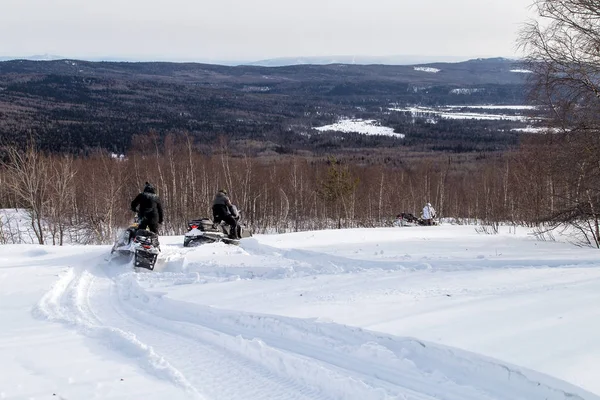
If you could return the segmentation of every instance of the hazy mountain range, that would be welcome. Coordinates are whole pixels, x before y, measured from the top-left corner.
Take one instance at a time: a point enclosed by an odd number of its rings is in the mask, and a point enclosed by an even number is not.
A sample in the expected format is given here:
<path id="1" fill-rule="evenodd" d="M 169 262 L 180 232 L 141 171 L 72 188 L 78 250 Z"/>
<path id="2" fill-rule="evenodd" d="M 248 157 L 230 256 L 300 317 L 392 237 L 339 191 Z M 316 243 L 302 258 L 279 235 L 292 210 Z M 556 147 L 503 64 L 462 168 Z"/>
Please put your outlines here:
<path id="1" fill-rule="evenodd" d="M 282 57 L 258 60 L 259 61 L 241 60 L 199 59 L 170 59 L 157 57 L 153 58 L 143 57 L 113 57 L 109 56 L 103 57 L 66 57 L 58 55 L 48 54 L 42 54 L 23 57 L 0 56 L 0 61 L 19 60 L 42 61 L 49 61 L 69 59 L 88 61 L 133 62 L 147 62 L 151 61 L 174 62 L 192 62 L 230 66 L 245 65 L 275 67 L 297 65 L 309 65 L 347 64 L 368 65 L 376 64 L 385 65 L 410 65 L 427 63 L 446 62 L 457 62 L 466 61 L 474 57 L 456 56 L 441 56 L 407 55 L 374 56 L 352 55 L 318 56 Z"/>
<path id="2" fill-rule="evenodd" d="M 246 65 L 269 66 L 304 65 L 305 64 L 319 65 L 336 64 L 348 64 L 369 65 L 373 64 L 388 65 L 408 65 L 428 63 L 447 62 L 455 62 L 466 61 L 474 57 L 448 56 L 434 56 L 412 55 L 373 56 L 350 55 L 338 55 L 340 56 L 321 57 L 317 56 L 311 57 L 285 57 L 261 60 L 248 63 Z"/>
<path id="3" fill-rule="evenodd" d="M 517 134 L 510 129 L 527 127 L 523 121 L 476 122 L 448 120 L 433 124 L 414 124 L 412 116 L 384 111 L 391 107 L 433 107 L 437 105 L 525 105 L 525 83 L 530 75 L 518 61 L 502 58 L 488 58 L 457 62 L 422 63 L 417 65 L 345 64 L 269 66 L 245 65 L 238 66 L 192 63 L 157 62 L 96 62 L 64 59 L 51 61 L 16 60 L 0 62 L 0 143 L 23 143 L 32 135 L 42 149 L 53 151 L 87 152 L 97 147 L 123 153 L 130 149 L 136 136 L 152 132 L 164 136 L 171 132 L 188 132 L 207 154 L 219 146 L 221 135 L 227 135 L 231 152 L 247 154 L 250 144 L 254 155 L 276 150 L 284 153 L 303 152 L 319 153 L 339 149 L 379 149 L 397 147 L 408 149 L 461 152 L 470 151 L 496 151 L 516 144 Z M 345 117 L 380 121 L 381 125 L 407 136 L 401 141 L 385 136 L 346 134 L 342 142 L 327 133 L 312 134 L 313 128 L 330 125 Z"/>

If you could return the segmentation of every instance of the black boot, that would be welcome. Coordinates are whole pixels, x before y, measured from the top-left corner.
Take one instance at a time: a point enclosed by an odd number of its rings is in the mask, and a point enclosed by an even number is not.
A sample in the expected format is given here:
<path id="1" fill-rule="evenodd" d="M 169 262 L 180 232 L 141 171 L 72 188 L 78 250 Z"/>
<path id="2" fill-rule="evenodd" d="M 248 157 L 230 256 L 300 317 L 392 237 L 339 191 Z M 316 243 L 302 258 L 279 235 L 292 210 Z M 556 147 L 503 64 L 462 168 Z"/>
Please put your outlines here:
<path id="1" fill-rule="evenodd" d="M 238 233 L 239 227 L 237 226 L 232 226 L 234 227 L 230 227 L 230 231 L 229 238 L 233 240 L 240 240 L 241 238 L 239 232 Z"/>

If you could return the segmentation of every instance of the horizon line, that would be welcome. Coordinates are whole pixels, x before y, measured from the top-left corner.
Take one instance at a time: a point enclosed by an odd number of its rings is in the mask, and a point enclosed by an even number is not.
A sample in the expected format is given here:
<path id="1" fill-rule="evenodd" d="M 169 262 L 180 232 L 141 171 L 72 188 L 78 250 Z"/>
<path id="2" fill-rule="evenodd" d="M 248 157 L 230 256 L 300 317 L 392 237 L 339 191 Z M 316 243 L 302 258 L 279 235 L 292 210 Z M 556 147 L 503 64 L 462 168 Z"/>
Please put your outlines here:
<path id="1" fill-rule="evenodd" d="M 298 61 L 292 64 L 310 64 L 305 61 L 316 60 L 329 64 L 366 64 L 359 59 L 374 61 L 379 60 L 383 61 L 387 59 L 388 63 L 384 62 L 380 64 L 403 65 L 449 62 L 461 62 L 480 59 L 492 59 L 497 58 L 511 60 L 517 60 L 521 58 L 514 56 L 510 57 L 506 56 L 448 56 L 416 55 L 412 54 L 406 55 L 346 55 L 304 56 L 286 56 L 248 60 L 243 60 L 208 58 L 192 58 L 188 59 L 175 57 L 168 58 L 145 56 L 87 56 L 71 57 L 46 53 L 26 56 L 8 56 L 0 55 L 0 61 L 15 61 L 19 60 L 36 61 L 54 61 L 69 60 L 95 62 L 157 62 L 180 63 L 194 63 L 236 66 L 250 65 L 264 63 L 272 63 L 290 61 Z M 351 62 L 336 62 L 335 58 L 352 59 Z M 377 64 L 377 62 L 368 62 L 372 64 Z M 332 59 L 329 63 L 326 59 Z M 356 63 L 353 59 L 358 59 Z"/>

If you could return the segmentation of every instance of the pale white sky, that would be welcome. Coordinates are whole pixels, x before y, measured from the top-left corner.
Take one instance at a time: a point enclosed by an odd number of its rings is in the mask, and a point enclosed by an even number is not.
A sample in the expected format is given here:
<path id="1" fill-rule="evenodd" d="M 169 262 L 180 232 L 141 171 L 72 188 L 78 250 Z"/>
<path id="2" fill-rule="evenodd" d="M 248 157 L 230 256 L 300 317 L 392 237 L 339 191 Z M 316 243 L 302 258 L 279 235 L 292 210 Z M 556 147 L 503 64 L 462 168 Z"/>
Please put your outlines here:
<path id="1" fill-rule="evenodd" d="M 71 58 L 104 56 L 154 59 L 195 60 L 239 60 L 250 61 L 268 58 L 298 56 L 358 55 L 384 56 L 389 55 L 460 56 L 514 56 L 516 33 L 530 15 L 528 8 L 532 0 L 167 0 L 0 0 L 0 56 L 28 56 L 36 54 L 53 54 Z"/>

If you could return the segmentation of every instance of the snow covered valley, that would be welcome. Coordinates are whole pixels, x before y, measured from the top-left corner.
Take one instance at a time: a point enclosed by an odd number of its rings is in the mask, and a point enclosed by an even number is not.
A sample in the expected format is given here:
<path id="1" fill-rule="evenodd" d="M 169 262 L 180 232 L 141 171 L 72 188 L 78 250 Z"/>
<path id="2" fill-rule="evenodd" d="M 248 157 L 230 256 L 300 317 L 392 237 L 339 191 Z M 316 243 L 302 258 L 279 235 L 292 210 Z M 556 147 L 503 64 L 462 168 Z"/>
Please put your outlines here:
<path id="1" fill-rule="evenodd" d="M 161 237 L 162 251 L 156 270 L 134 272 L 128 260 L 108 259 L 111 246 L 74 246 L 0 245 L 0 399 L 255 399 L 600 399 L 600 260 L 598 250 L 577 247 L 562 241 L 539 241 L 524 228 L 493 235 L 478 234 L 472 226 L 440 226 L 317 231 L 275 235 L 261 235 L 242 240 L 240 246 L 214 244 L 190 249 L 182 247 L 183 237 Z"/>

